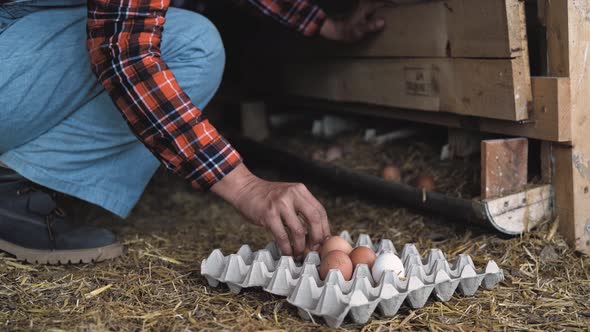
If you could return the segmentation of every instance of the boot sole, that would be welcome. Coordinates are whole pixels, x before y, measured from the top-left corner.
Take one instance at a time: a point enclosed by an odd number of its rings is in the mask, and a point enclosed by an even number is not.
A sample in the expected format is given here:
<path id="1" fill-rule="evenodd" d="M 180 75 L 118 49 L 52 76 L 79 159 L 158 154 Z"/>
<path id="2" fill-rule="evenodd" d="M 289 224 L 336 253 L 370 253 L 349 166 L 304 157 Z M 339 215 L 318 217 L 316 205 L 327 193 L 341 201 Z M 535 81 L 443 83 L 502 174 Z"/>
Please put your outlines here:
<path id="1" fill-rule="evenodd" d="M 41 250 L 22 247 L 0 239 L 0 250 L 4 251 L 15 256 L 17 260 L 27 262 L 33 264 L 40 264 L 61 265 L 99 262 L 116 258 L 123 254 L 123 247 L 120 243 L 116 243 L 106 246 L 88 249 L 68 250 Z"/>

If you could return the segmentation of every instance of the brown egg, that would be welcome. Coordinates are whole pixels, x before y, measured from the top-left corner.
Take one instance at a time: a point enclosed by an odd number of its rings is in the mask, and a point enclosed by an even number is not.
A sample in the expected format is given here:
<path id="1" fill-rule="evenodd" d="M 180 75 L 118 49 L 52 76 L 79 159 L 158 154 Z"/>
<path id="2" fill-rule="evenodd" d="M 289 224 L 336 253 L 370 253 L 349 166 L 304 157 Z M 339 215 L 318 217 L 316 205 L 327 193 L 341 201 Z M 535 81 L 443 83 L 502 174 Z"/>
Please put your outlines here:
<path id="1" fill-rule="evenodd" d="M 354 268 L 359 264 L 366 264 L 371 269 L 376 259 L 376 254 L 372 249 L 363 246 L 359 246 L 352 251 L 349 256 L 350 256 Z"/>
<path id="2" fill-rule="evenodd" d="M 352 276 L 353 272 L 353 267 L 352 262 L 350 258 L 346 252 L 338 251 L 333 251 L 328 254 L 322 259 L 320 267 L 320 276 L 323 281 L 328 274 L 330 270 L 335 269 L 340 270 L 345 280 L 350 280 Z"/>
<path id="3" fill-rule="evenodd" d="M 415 181 L 415 186 L 420 189 L 427 191 L 433 191 L 435 188 L 435 182 L 433 177 L 424 175 L 420 175 Z"/>
<path id="4" fill-rule="evenodd" d="M 401 180 L 401 172 L 400 168 L 395 165 L 391 164 L 386 166 L 385 166 L 382 171 L 382 177 L 384 180 L 396 182 L 400 182 Z"/>
<path id="5" fill-rule="evenodd" d="M 312 160 L 317 161 L 323 161 L 325 156 L 325 152 L 323 150 L 319 149 L 317 150 L 315 150 L 312 155 Z"/>
<path id="6" fill-rule="evenodd" d="M 333 146 L 326 151 L 325 157 L 326 161 L 331 162 L 342 158 L 343 156 L 343 151 L 341 147 L 337 146 Z"/>
<path id="7" fill-rule="evenodd" d="M 336 251 L 336 250 L 344 252 L 348 255 L 353 249 L 349 242 L 343 238 L 339 236 L 332 236 L 326 240 L 323 244 L 320 253 L 320 255 L 322 258 L 332 251 Z"/>

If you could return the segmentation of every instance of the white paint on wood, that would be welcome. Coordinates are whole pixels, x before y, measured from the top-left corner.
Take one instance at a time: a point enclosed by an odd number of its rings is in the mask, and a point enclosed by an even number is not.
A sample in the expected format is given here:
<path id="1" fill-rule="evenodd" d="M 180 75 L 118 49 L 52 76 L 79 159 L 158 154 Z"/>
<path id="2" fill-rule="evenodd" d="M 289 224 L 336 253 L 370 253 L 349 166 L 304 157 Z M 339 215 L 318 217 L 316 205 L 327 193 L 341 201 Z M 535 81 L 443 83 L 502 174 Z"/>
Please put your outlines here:
<path id="1" fill-rule="evenodd" d="M 542 222 L 548 220 L 552 217 L 551 200 L 551 187 L 548 185 L 543 185 L 515 194 L 499 198 L 482 201 L 485 215 L 490 222 L 499 230 L 508 234 L 520 234 L 531 230 Z"/>

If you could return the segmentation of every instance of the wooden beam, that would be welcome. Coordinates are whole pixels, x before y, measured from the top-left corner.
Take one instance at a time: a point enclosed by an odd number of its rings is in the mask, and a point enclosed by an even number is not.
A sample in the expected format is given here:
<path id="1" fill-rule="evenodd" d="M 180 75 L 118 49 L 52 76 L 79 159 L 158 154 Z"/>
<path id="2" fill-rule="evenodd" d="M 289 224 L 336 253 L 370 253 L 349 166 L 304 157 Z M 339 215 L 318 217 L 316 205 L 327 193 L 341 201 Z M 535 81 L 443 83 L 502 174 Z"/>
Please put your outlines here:
<path id="1" fill-rule="evenodd" d="M 526 31 L 525 2 L 518 0 L 488 0 L 484 1 L 462 0 L 453 0 L 444 2 L 448 9 L 448 18 L 450 34 L 451 57 L 479 57 L 502 58 L 512 58 L 523 57 L 528 65 L 528 45 Z"/>
<path id="2" fill-rule="evenodd" d="M 555 212 L 560 221 L 560 231 L 576 250 L 590 254 L 590 146 L 590 121 L 589 117 L 590 111 L 590 25 L 588 19 L 590 15 L 590 0 L 573 1 L 559 0 L 545 0 L 546 10 L 549 66 L 549 75 L 569 77 L 571 102 L 572 140 L 571 145 L 554 144 L 551 149 L 554 162 L 553 181 L 555 196 Z"/>
<path id="3" fill-rule="evenodd" d="M 522 190 L 527 183 L 528 169 L 528 140 L 525 138 L 518 138 L 514 139 L 506 139 L 486 140 L 481 142 L 481 195 L 483 199 L 499 197 Z"/>
<path id="4" fill-rule="evenodd" d="M 543 183 L 553 183 L 554 170 L 553 149 L 553 143 L 549 142 L 541 142 L 540 160 L 541 168 L 541 175 Z"/>
<path id="5" fill-rule="evenodd" d="M 570 47 L 575 46 L 570 44 L 569 28 L 568 21 L 570 19 L 568 16 L 568 1 L 564 0 L 539 0 L 539 2 L 544 2 L 545 12 L 545 20 L 547 31 L 547 51 L 549 71 L 550 75 L 557 77 L 570 77 L 570 62 L 569 51 Z M 580 1 L 584 4 L 585 0 Z"/>
<path id="6" fill-rule="evenodd" d="M 478 128 L 481 131 L 558 142 L 567 142 L 571 141 L 571 112 L 569 84 L 569 79 L 565 78 L 545 77 L 532 77 L 533 101 L 533 108 L 526 123 L 518 123 L 502 121 L 491 121 L 482 119 Z"/>
<path id="7" fill-rule="evenodd" d="M 527 119 L 529 111 L 533 108 L 532 98 L 531 79 L 528 71 L 523 71 L 518 60 L 446 59 L 377 59 L 355 60 L 340 59 L 342 60 L 299 62 L 281 66 L 281 92 L 298 96 L 311 97 L 340 102 L 355 102 L 428 111 L 442 111 L 466 115 L 515 121 Z M 269 86 L 270 91 L 277 91 Z"/>
<path id="8" fill-rule="evenodd" d="M 537 17 L 543 26 L 547 26 L 547 12 L 546 1 L 544 0 L 535 0 L 537 4 Z"/>
<path id="9" fill-rule="evenodd" d="M 571 133 L 571 120 L 570 87 L 569 78 L 543 77 L 532 77 L 534 107 L 530 115 L 530 120 L 523 122 L 516 122 L 465 116 L 441 112 L 425 112 L 413 110 L 354 103 L 336 103 L 317 99 L 313 100 L 304 98 L 284 97 L 271 101 L 275 103 L 281 103 L 281 107 L 300 107 L 335 112 L 343 112 L 369 115 L 436 125 L 454 128 L 461 128 L 499 134 L 537 139 L 547 141 L 568 143 L 572 140 Z"/>

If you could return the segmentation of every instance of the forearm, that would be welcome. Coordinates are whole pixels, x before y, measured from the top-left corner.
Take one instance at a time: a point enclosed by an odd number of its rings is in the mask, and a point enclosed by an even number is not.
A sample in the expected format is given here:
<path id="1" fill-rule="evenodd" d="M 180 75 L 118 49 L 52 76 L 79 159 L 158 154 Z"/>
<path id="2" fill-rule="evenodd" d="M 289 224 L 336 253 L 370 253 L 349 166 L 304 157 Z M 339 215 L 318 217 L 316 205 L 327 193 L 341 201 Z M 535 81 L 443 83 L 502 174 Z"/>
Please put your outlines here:
<path id="1" fill-rule="evenodd" d="M 240 163 L 240 156 L 206 119 L 180 87 L 174 75 L 162 59 L 160 53 L 161 35 L 165 22 L 165 14 L 168 7 L 168 1 L 131 1 L 122 6 L 119 1 L 95 0 L 88 3 L 88 39 L 87 43 L 93 70 L 127 121 L 134 133 L 167 168 L 184 177 L 196 188 L 206 189 L 217 182 L 230 172 Z"/>
<path id="2" fill-rule="evenodd" d="M 253 175 L 244 164 L 240 164 L 229 174 L 224 177 L 222 181 L 219 181 L 211 187 L 211 191 L 218 195 L 226 201 L 235 206 L 239 200 L 242 193 L 243 189 L 248 187 L 252 183 L 258 179 L 254 174 Z"/>

